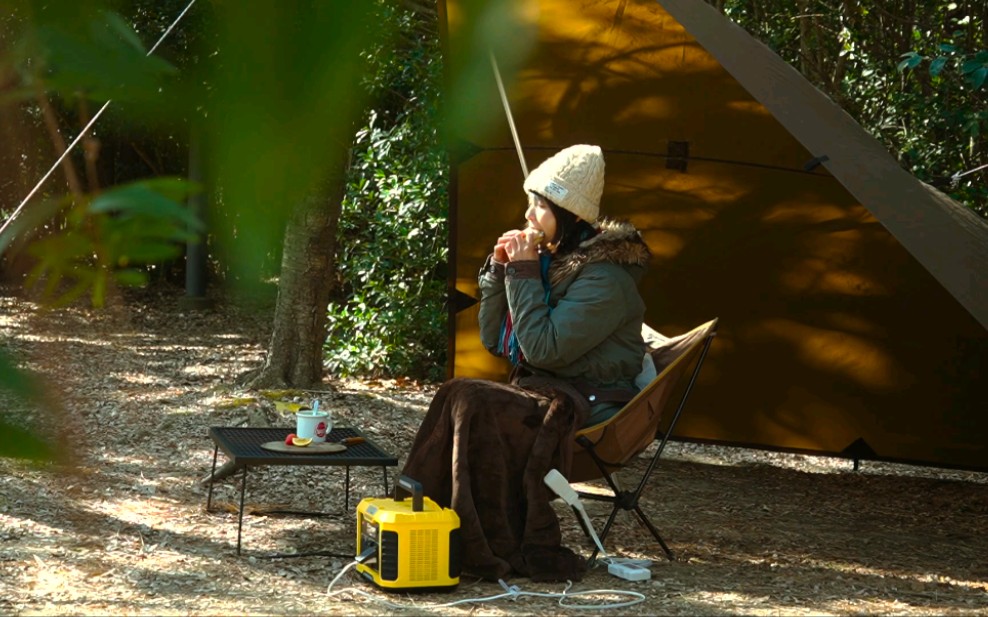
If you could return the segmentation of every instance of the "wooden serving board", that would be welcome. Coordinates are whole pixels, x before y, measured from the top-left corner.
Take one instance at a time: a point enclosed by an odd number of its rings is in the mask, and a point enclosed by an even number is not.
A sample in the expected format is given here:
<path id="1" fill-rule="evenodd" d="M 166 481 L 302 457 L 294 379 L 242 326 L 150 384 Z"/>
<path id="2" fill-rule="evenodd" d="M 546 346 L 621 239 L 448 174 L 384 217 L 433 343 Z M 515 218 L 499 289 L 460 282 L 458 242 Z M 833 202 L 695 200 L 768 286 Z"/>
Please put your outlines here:
<path id="1" fill-rule="evenodd" d="M 301 446 L 289 445 L 282 441 L 271 441 L 260 444 L 260 447 L 266 450 L 283 453 L 300 454 L 323 454 L 341 452 L 346 450 L 346 446 L 338 443 L 323 442 L 319 443 L 311 443 L 306 446 Z"/>

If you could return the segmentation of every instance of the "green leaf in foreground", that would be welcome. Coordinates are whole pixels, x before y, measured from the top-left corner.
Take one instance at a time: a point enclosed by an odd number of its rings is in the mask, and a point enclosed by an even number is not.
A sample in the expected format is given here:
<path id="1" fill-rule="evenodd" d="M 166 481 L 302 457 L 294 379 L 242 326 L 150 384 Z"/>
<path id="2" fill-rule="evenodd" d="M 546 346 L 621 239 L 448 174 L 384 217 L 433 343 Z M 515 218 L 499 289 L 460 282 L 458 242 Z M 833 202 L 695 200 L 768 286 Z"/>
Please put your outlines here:
<path id="1" fill-rule="evenodd" d="M 53 460 L 54 456 L 52 448 L 42 439 L 28 428 L 15 424 L 9 417 L 6 405 L 0 412 L 0 457 L 25 459 L 39 461 Z M 0 394 L 26 405 L 35 397 L 37 390 L 28 376 L 18 369 L 4 351 L 0 349 Z"/>

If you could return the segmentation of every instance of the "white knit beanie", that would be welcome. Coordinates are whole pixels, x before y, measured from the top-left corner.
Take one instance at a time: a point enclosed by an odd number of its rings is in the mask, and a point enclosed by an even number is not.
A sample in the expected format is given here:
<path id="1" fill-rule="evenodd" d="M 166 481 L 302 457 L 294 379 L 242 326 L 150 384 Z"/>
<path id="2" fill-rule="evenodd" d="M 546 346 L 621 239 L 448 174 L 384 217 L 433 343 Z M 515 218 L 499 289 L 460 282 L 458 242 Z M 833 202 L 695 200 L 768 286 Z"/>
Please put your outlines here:
<path id="1" fill-rule="evenodd" d="M 598 217 L 600 201 L 604 183 L 604 162 L 601 149 L 597 146 L 580 144 L 565 148 L 546 160 L 528 175 L 523 187 L 527 194 L 531 190 L 590 223 L 594 223 Z"/>

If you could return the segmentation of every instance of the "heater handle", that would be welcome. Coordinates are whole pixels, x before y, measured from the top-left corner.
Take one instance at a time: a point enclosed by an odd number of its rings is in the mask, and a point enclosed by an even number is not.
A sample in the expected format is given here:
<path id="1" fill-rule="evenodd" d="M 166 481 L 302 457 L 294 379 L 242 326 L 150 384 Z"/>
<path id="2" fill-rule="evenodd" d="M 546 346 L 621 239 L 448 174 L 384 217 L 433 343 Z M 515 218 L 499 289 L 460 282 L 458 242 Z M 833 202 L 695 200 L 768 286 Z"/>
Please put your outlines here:
<path id="1" fill-rule="evenodd" d="M 419 512 L 423 511 L 423 489 L 421 483 L 406 476 L 400 476 L 396 485 L 395 496 L 395 501 L 403 501 L 405 496 L 412 496 L 412 511 Z"/>

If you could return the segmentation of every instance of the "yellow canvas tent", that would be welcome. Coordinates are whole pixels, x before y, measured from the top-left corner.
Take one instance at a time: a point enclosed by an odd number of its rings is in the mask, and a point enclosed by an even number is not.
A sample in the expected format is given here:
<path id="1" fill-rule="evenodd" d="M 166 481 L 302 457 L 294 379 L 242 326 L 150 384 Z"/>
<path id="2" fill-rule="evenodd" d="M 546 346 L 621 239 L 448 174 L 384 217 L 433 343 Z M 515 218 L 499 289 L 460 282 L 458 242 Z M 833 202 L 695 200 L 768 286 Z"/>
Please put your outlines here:
<path id="1" fill-rule="evenodd" d="M 528 0 L 523 14 L 534 34 L 535 47 L 505 86 L 525 158 L 531 168 L 559 149 L 575 143 L 594 143 L 604 148 L 607 172 L 602 212 L 635 222 L 656 256 L 642 287 L 649 324 L 668 335 L 679 334 L 709 318 L 720 317 L 719 334 L 678 432 L 680 437 L 724 443 L 988 470 L 988 406 L 981 374 L 988 356 L 988 226 L 973 213 L 907 174 L 861 127 L 772 52 L 700 0 Z M 477 297 L 476 273 L 500 231 L 521 225 L 525 203 L 518 157 L 503 112 L 500 126 L 460 136 L 453 170 L 451 284 L 455 298 Z M 452 374 L 502 379 L 508 367 L 480 346 L 474 305 L 455 312 Z M 478 110 L 501 105 L 494 75 L 474 92 Z M 457 61 L 456 20 L 450 20 L 449 61 Z M 445 16 L 457 3 L 439 4 Z"/>

